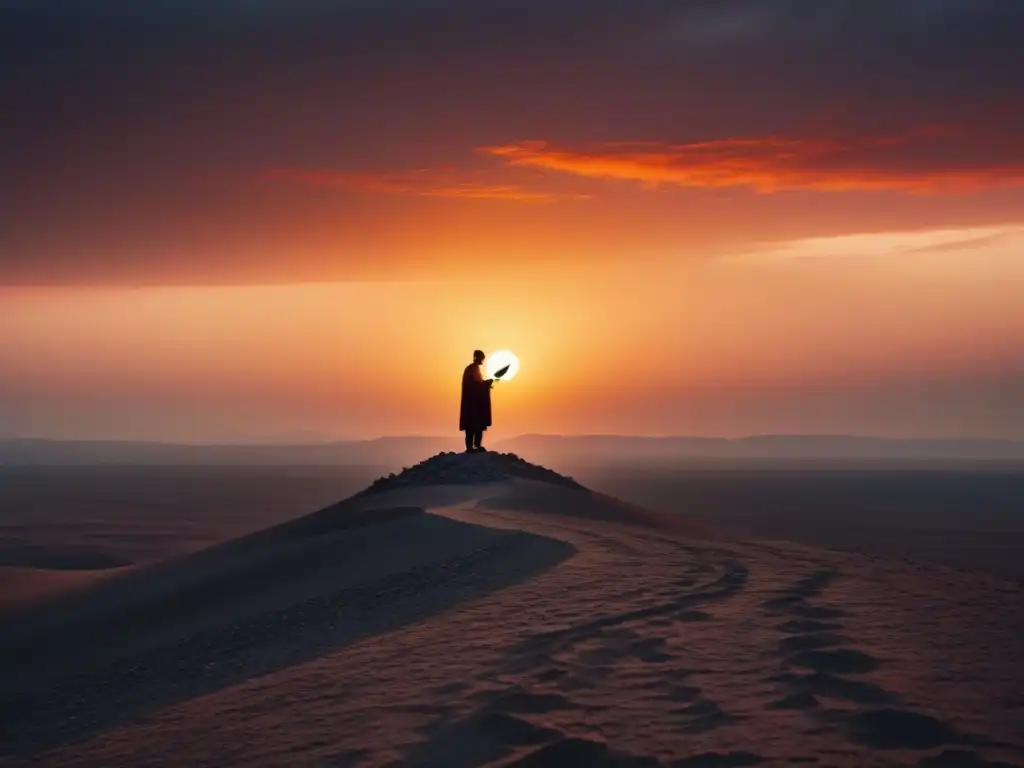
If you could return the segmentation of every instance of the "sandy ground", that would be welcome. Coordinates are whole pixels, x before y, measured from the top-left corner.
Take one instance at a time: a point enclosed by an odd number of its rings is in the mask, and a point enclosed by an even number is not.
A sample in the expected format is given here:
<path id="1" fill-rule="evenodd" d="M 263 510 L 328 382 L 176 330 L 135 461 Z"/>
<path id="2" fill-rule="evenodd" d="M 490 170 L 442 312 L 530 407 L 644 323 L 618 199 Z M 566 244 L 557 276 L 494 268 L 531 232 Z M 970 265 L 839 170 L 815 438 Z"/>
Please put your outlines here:
<path id="1" fill-rule="evenodd" d="M 223 582 L 224 562 L 259 563 L 263 580 L 304 560 L 322 564 L 271 600 L 211 618 L 212 605 L 230 606 L 245 590 L 173 608 L 177 631 L 120 641 L 117 653 L 84 652 L 70 669 L 93 669 L 88 674 L 42 674 L 55 649 L 29 653 L 16 682 L 0 682 L 3 764 L 64 765 L 567 766 L 917 765 L 930 766 L 1024 765 L 1024 607 L 1018 585 L 991 575 L 816 550 L 792 544 L 734 541 L 681 521 L 580 491 L 522 480 L 474 487 L 400 489 L 360 501 L 364 509 L 427 509 L 367 527 L 357 543 L 350 530 L 330 531 L 351 509 L 330 510 L 199 559 L 141 591 L 147 601 L 174 594 L 184 573 L 199 586 Z M 118 598 L 109 592 L 100 604 L 80 614 L 81 627 L 94 626 Z M 340 546 L 355 569 L 324 570 Z M 416 541 L 402 553 L 380 554 L 397 541 Z M 12 659 L 12 640 L 4 637 L 3 659 Z M 19 637 L 32 638 L 32 621 Z"/>
<path id="2" fill-rule="evenodd" d="M 105 579 L 119 575 L 127 569 L 115 568 L 93 571 L 66 571 L 37 568 L 0 567 L 0 615 L 8 611 L 25 606 L 56 595 L 83 589 Z"/>

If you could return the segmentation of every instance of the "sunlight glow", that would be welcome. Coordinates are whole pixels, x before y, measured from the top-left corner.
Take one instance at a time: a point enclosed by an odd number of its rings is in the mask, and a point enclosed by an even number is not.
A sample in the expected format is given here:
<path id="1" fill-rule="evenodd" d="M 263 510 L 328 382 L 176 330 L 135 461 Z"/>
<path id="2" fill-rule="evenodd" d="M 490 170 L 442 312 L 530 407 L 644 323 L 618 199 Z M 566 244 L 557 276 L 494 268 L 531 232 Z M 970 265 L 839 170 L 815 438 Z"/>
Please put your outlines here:
<path id="1" fill-rule="evenodd" d="M 511 380 L 516 376 L 520 365 L 518 357 L 512 352 L 506 349 L 502 349 L 489 355 L 487 359 L 485 368 L 487 378 L 495 378 L 495 373 L 506 366 L 509 366 L 508 371 L 499 379 L 506 382 Z"/>

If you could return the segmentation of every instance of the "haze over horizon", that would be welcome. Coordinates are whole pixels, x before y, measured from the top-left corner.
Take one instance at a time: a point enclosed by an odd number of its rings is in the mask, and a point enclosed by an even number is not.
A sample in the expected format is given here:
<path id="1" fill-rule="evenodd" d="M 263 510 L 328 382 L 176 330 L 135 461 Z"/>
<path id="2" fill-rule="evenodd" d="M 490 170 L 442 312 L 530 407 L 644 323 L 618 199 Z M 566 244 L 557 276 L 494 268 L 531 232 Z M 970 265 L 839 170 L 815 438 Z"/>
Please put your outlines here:
<path id="1" fill-rule="evenodd" d="M 313 434 L 336 438 L 456 433 L 459 376 L 474 349 L 513 348 L 524 364 L 518 378 L 496 391 L 494 440 L 528 433 L 737 436 L 763 433 L 1024 439 L 1024 48 L 1024 4 L 979 0 L 834 3 L 678 0 L 515 2 L 507 0 L 180 2 L 0 0 L 0 105 L 0 158 L 6 190 L 0 210 L 0 437 L 227 442 Z"/>

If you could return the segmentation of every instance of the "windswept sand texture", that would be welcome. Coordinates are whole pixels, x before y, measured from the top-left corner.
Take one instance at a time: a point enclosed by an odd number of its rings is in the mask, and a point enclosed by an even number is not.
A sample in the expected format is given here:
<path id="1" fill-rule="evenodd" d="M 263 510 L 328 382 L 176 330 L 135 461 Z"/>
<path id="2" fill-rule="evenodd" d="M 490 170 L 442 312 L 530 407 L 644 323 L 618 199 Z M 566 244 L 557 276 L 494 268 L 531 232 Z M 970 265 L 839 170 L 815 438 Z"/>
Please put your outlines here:
<path id="1" fill-rule="evenodd" d="M 0 715 L 6 764 L 62 765 L 582 766 L 910 765 L 931 766 L 1024 765 L 1024 610 L 1018 584 L 994 576 L 772 543 L 737 542 L 668 516 L 646 512 L 572 486 L 538 479 L 514 456 L 436 457 L 450 472 L 441 484 L 431 482 L 430 467 L 311 516 L 171 563 L 144 579 L 145 570 L 99 587 L 93 599 L 76 599 L 75 632 L 40 615 L 0 627 Z M 111 649 L 81 651 L 58 669 L 48 669 L 55 657 L 84 643 Z M 44 754 L 39 747 L 60 740 L 67 744 Z M 145 607 L 164 605 L 164 620 Z"/>

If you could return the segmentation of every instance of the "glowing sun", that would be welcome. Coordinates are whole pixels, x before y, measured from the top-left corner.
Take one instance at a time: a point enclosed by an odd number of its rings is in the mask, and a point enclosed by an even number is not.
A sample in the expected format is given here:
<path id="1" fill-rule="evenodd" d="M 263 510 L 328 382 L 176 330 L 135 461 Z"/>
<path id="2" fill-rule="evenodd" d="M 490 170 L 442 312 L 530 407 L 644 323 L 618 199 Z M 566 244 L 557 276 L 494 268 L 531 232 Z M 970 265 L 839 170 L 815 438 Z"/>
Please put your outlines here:
<path id="1" fill-rule="evenodd" d="M 489 355 L 486 361 L 486 378 L 495 378 L 501 381 L 510 381 L 516 376 L 520 365 L 518 357 L 511 351 L 506 349 L 502 349 Z M 507 371 L 499 377 L 495 375 L 507 366 Z"/>

